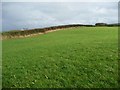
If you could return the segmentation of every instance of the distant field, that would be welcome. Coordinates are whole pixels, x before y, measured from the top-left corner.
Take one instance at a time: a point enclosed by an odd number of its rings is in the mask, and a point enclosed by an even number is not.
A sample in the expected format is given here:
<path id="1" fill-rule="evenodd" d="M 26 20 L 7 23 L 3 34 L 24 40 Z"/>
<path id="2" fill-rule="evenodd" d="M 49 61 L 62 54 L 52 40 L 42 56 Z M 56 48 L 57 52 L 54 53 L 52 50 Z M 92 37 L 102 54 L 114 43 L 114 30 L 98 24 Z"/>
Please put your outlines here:
<path id="1" fill-rule="evenodd" d="M 24 38 L 3 40 L 3 73 L 2 72 L 3 78 L 3 87 L 6 88 L 14 87 L 21 88 L 19 87 L 39 88 L 92 88 L 102 88 L 102 87 L 106 88 L 117 87 L 118 85 L 117 83 L 118 73 L 118 29 L 117 27 L 78 27 L 80 28 L 67 29 L 40 35 Z"/>

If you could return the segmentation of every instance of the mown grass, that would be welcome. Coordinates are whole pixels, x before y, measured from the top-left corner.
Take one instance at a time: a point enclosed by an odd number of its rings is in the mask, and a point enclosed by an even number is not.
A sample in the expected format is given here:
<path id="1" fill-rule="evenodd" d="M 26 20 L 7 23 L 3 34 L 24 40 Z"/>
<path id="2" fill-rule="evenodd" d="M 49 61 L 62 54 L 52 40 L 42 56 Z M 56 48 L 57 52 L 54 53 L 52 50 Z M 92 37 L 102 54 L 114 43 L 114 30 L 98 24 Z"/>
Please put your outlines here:
<path id="1" fill-rule="evenodd" d="M 25 38 L 17 39 L 13 39 L 3 40 L 3 65 L 3 71 L 2 76 L 3 74 L 3 78 L 2 84 L 3 82 L 3 88 L 17 87 L 18 88 L 22 87 L 37 88 L 79 88 L 109 88 L 116 87 L 118 86 L 117 82 L 118 76 L 118 32 L 117 27 L 78 27 L 80 28 L 67 29 L 36 36 Z"/>

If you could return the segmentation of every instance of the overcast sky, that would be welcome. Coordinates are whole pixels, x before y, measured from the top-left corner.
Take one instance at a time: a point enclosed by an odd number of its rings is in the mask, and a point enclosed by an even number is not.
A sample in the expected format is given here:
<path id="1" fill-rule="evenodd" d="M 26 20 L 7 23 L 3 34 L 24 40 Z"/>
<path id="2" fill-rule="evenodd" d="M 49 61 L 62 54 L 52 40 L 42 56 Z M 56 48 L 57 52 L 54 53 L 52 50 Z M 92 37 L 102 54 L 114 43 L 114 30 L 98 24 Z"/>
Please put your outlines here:
<path id="1" fill-rule="evenodd" d="M 2 25 L 3 31 L 9 30 L 13 30 L 25 28 L 36 28 L 52 26 L 56 25 L 69 24 L 94 24 L 99 22 L 110 23 L 117 23 L 118 21 L 118 3 L 116 2 L 73 2 L 75 3 L 71 2 L 34 2 L 2 2 Z"/>

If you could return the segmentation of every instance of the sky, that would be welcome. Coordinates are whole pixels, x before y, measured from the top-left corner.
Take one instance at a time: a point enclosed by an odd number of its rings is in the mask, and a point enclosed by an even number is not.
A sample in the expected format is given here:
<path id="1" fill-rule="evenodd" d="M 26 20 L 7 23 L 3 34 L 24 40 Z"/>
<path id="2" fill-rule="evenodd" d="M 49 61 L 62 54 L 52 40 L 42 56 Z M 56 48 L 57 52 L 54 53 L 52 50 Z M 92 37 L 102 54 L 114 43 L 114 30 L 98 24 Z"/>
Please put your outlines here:
<path id="1" fill-rule="evenodd" d="M 14 30 L 18 30 L 24 28 L 29 28 L 27 29 L 34 28 L 39 28 L 53 26 L 57 25 L 72 24 L 92 24 L 104 22 L 105 23 L 117 23 L 118 21 L 118 2 L 6 2 L 6 0 L 3 2 L 2 3 L 2 29 L 3 31 Z M 14 1 L 16 0 L 12 0 Z M 0 19 L 1 21 L 1 17 Z"/>

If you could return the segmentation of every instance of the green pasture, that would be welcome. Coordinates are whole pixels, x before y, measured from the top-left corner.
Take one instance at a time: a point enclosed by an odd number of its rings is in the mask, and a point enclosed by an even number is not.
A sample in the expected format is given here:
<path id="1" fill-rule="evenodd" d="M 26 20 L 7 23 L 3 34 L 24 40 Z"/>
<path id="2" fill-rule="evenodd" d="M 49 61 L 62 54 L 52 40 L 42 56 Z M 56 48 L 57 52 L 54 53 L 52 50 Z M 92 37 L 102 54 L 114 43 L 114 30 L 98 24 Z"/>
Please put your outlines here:
<path id="1" fill-rule="evenodd" d="M 118 28 L 116 27 L 80 27 L 76 28 L 73 28 L 65 29 L 40 35 L 33 36 L 24 38 L 19 38 L 3 40 L 2 43 L 2 78 L 3 88 L 58 88 L 111 88 L 118 87 L 117 78 L 118 80 Z"/>

